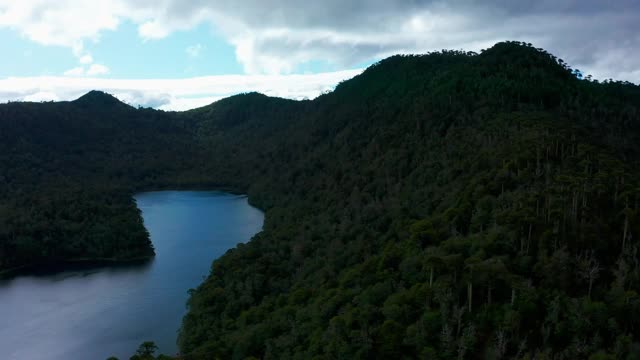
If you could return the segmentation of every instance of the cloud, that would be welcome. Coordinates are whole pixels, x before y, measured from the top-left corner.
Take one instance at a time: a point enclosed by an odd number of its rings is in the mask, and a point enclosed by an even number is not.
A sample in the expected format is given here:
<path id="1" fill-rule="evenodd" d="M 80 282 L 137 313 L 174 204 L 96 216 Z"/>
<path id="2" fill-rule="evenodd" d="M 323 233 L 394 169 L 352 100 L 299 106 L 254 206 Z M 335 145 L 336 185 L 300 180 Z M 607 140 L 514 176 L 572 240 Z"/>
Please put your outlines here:
<path id="1" fill-rule="evenodd" d="M 184 110 L 203 106 L 224 97 L 243 92 L 258 91 L 268 95 L 295 99 L 314 98 L 326 91 L 331 90 L 340 82 L 358 74 L 363 70 L 349 70 L 316 74 L 276 75 L 225 75 L 176 79 L 143 79 L 139 80 L 94 78 L 88 77 L 27 77 L 0 79 L 0 102 L 14 101 L 73 100 L 91 90 L 100 90 L 113 94 L 120 99 L 135 106 L 139 105 L 167 110 Z"/>
<path id="2" fill-rule="evenodd" d="M 186 52 L 189 57 L 195 58 L 199 56 L 203 48 L 203 46 L 202 45 L 198 43 L 199 44 L 188 46 L 185 50 Z"/>
<path id="3" fill-rule="evenodd" d="M 67 76 L 82 76 L 85 74 L 85 70 L 84 67 L 80 66 L 79 67 L 75 67 L 71 69 L 64 72 L 64 75 Z"/>
<path id="4" fill-rule="evenodd" d="M 78 0 L 59 0 L 54 2 L 45 0 L 0 0 L 0 25 L 15 29 L 31 40 L 44 44 L 67 46 L 82 54 L 84 41 L 99 41 L 101 32 L 115 30 L 124 20 L 137 24 L 139 37 L 149 41 L 163 38 L 176 31 L 188 30 L 202 23 L 212 24 L 234 46 L 237 59 L 244 67 L 246 73 L 259 74 L 293 73 L 303 64 L 312 61 L 326 61 L 339 68 L 346 68 L 397 53 L 416 53 L 445 48 L 478 50 L 503 40 L 522 40 L 546 48 L 572 65 L 601 78 L 611 77 L 640 82 L 640 6 L 636 0 L 603 1 L 599 0 L 514 0 L 510 1 L 498 0 L 412 0 L 402 1 L 380 0 L 330 0 L 302 3 L 292 0 L 221 0 L 217 1 L 197 0 L 95 0 L 90 2 Z"/>
<path id="5" fill-rule="evenodd" d="M 138 27 L 138 32 L 140 36 L 145 39 L 161 39 L 169 35 L 170 31 L 162 26 L 162 25 L 158 23 L 153 21 L 149 21 L 142 24 Z"/>
<path id="6" fill-rule="evenodd" d="M 110 71 L 108 67 L 100 64 L 92 64 L 85 68 L 84 65 L 73 68 L 64 72 L 64 76 L 74 77 L 85 76 L 93 76 L 106 75 Z M 79 62 L 83 63 L 82 60 Z"/>
<path id="7" fill-rule="evenodd" d="M 91 55 L 87 54 L 79 58 L 80 65 L 81 64 L 85 65 L 90 64 L 93 62 L 93 58 Z"/>
<path id="8" fill-rule="evenodd" d="M 36 42 L 47 45 L 56 45 L 80 48 L 83 40 L 90 39 L 97 39 L 102 30 L 115 30 L 126 15 L 126 11 L 132 7 L 125 1 L 108 1 L 104 0 L 88 1 L 61 0 L 57 1 L 37 0 L 0 0 L 0 26 L 5 26 L 18 30 L 25 36 Z"/>
<path id="9" fill-rule="evenodd" d="M 87 69 L 86 74 L 89 76 L 104 75 L 109 73 L 109 68 L 103 65 L 99 64 L 93 64 Z"/>

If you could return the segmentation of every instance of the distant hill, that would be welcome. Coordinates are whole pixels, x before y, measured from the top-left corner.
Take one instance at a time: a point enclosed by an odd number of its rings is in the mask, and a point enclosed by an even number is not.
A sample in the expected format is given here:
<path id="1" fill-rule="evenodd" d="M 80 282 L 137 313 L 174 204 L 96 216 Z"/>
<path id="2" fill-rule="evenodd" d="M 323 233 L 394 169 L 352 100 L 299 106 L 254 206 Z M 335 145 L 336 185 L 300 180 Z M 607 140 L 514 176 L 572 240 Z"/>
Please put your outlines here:
<path id="1" fill-rule="evenodd" d="M 143 258 L 153 255 L 153 248 L 131 195 L 135 189 L 161 187 L 170 179 L 186 175 L 184 167 L 198 167 L 189 164 L 187 159 L 198 158 L 192 154 L 198 151 L 192 143 L 192 132 L 184 128 L 184 124 L 159 111 L 149 110 L 137 110 L 104 93 L 92 92 L 75 101 L 58 103 L 13 103 L 0 105 L 0 188 L 0 271 L 28 265 L 74 260 L 125 260 Z M 171 185 L 180 184 L 181 180 L 171 180 Z"/>
<path id="2" fill-rule="evenodd" d="M 0 268 L 78 257 L 126 258 L 149 255 L 151 247 L 130 194 L 139 189 L 206 186 L 247 192 L 251 202 L 266 211 L 264 231 L 214 262 L 211 274 L 192 294 L 179 338 L 180 351 L 194 358 L 381 358 L 530 358 L 579 359 L 634 358 L 640 351 L 640 219 L 639 86 L 626 82 L 587 80 L 560 59 L 527 43 L 505 42 L 479 53 L 452 51 L 387 58 L 313 101 L 291 101 L 254 93 L 238 95 L 192 111 L 176 113 L 131 108 L 104 94 L 93 92 L 74 102 L 46 104 L 15 103 L 0 106 L 0 164 L 5 171 L 0 178 Z"/>
<path id="3" fill-rule="evenodd" d="M 86 108 L 90 108 L 94 109 L 103 108 L 107 109 L 113 107 L 122 107 L 127 104 L 122 103 L 119 99 L 110 94 L 100 91 L 93 90 L 72 102 L 75 104 Z"/>

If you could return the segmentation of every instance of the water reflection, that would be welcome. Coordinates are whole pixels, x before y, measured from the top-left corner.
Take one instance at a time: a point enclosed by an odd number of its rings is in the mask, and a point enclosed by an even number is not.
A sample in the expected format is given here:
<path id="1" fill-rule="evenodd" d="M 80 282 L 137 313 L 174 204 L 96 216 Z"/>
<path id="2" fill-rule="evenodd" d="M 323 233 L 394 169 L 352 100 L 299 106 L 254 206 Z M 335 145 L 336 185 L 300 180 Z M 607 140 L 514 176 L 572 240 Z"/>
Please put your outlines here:
<path id="1" fill-rule="evenodd" d="M 112 354 L 126 360 L 142 341 L 153 339 L 164 353 L 176 353 L 175 338 L 184 312 L 188 289 L 196 287 L 209 272 L 211 261 L 239 243 L 244 242 L 262 228 L 263 214 L 249 205 L 245 197 L 215 192 L 170 192 L 139 193 L 136 198 L 156 250 L 154 260 L 114 265 L 77 263 L 69 267 L 51 266 L 23 271 L 11 278 L 0 280 L 0 359 L 105 359 Z"/>
<path id="2" fill-rule="evenodd" d="M 17 270 L 0 276 L 0 286 L 5 286 L 18 279 L 27 277 L 42 278 L 46 281 L 59 281 L 74 277 L 85 277 L 95 273 L 118 274 L 123 274 L 129 272 L 143 273 L 151 267 L 155 259 L 150 257 L 149 259 L 142 259 L 121 263 L 117 263 L 106 261 L 84 262 L 74 262 L 63 264 L 44 265 Z"/>

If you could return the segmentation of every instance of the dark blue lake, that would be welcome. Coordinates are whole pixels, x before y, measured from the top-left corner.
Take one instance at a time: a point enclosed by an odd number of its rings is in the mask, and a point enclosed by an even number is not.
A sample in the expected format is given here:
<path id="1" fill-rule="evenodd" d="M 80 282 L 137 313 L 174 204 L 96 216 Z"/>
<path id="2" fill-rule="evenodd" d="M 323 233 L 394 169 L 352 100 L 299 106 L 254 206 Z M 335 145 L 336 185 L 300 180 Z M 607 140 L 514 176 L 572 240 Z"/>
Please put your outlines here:
<path id="1" fill-rule="evenodd" d="M 21 360 L 58 359 L 105 359 L 111 355 L 126 360 L 133 354 L 140 343 L 147 340 L 155 341 L 161 353 L 175 354 L 177 333 L 186 310 L 187 290 L 197 286 L 209 272 L 212 261 L 242 242 L 246 242 L 263 227 L 263 213 L 248 204 L 246 197 L 217 192 L 193 191 L 163 191 L 137 194 L 136 199 L 156 250 L 156 259 L 144 264 L 97 267 L 80 266 L 62 271 L 53 269 L 25 274 L 6 280 L 0 280 L 0 358 Z"/>

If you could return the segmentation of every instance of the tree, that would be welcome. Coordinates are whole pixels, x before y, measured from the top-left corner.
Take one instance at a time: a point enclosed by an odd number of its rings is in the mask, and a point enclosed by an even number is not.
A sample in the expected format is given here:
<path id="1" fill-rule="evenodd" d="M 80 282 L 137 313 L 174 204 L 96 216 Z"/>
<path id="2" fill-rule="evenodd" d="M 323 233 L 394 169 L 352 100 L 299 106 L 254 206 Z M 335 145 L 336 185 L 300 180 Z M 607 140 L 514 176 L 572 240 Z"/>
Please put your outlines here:
<path id="1" fill-rule="evenodd" d="M 582 278 L 588 281 L 588 298 L 591 299 L 592 288 L 594 282 L 599 276 L 601 269 L 600 264 L 596 258 L 593 251 L 588 251 L 583 254 L 578 256 L 577 261 L 578 268 L 579 274 Z"/>
<path id="2" fill-rule="evenodd" d="M 132 360 L 153 360 L 155 359 L 154 355 L 158 348 L 153 341 L 144 341 L 138 348 L 135 355 L 130 358 Z"/>

